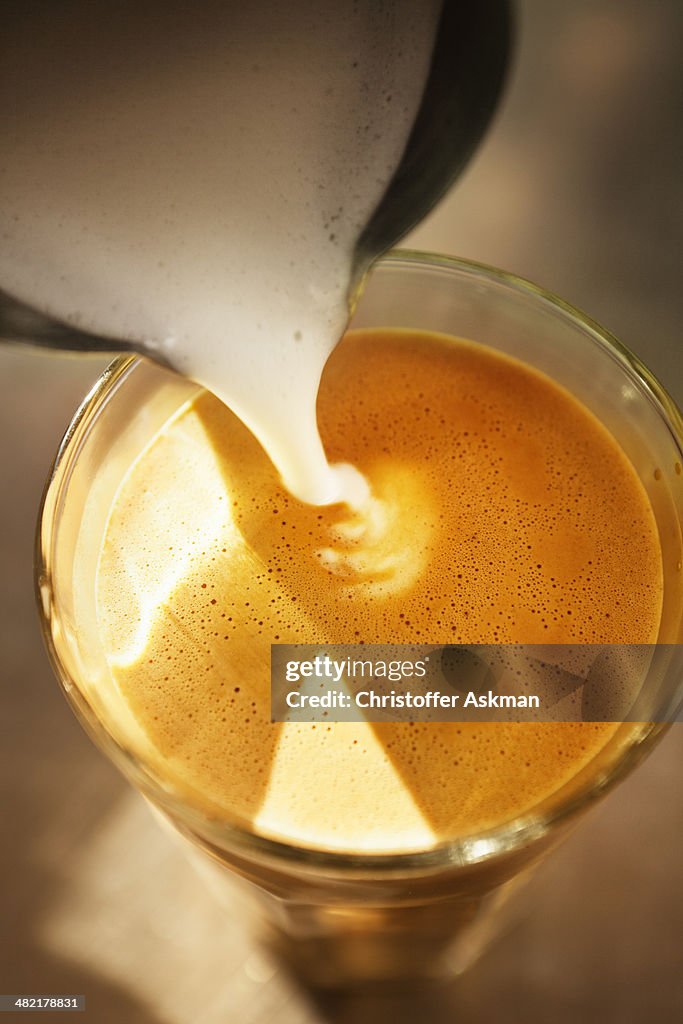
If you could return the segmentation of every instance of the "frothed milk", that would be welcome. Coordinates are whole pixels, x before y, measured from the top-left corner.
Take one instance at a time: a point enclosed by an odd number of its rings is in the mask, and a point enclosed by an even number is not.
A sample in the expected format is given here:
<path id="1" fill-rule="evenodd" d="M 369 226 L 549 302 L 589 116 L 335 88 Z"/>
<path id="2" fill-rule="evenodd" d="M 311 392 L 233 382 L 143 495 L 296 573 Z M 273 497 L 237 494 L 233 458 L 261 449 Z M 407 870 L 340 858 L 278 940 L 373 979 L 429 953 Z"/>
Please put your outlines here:
<path id="1" fill-rule="evenodd" d="M 355 244 L 400 160 L 424 89 L 441 6 L 441 0 L 394 0 L 390 3 L 341 0 L 240 3 L 210 0 L 197 4 L 152 0 L 100 4 L 79 0 L 50 4 L 22 0 L 4 6 L 0 98 L 3 150 L 0 177 L 0 281 L 5 290 L 63 320 L 96 333 L 148 342 L 179 370 L 209 387 L 238 414 L 264 445 L 289 489 L 304 500 L 320 504 L 363 495 L 363 483 L 352 470 L 328 466 L 316 426 L 315 401 L 322 367 L 346 325 Z"/>

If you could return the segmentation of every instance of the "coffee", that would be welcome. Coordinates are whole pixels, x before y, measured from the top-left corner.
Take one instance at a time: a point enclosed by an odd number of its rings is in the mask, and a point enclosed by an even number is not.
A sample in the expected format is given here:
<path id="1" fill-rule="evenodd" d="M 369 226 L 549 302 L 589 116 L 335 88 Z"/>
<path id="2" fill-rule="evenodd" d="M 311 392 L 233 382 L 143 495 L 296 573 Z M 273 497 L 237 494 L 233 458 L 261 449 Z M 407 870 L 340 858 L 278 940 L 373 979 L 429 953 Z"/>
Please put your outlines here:
<path id="1" fill-rule="evenodd" d="M 616 726 L 602 723 L 368 725 L 272 724 L 269 719 L 269 659 L 271 642 L 400 642 L 649 643 L 657 637 L 662 595 L 660 549 L 651 507 L 635 473 L 611 436 L 571 395 L 532 368 L 472 343 L 411 331 L 353 332 L 336 348 L 324 372 L 318 406 L 321 435 L 330 458 L 357 464 L 372 486 L 373 499 L 361 509 L 310 507 L 289 496 L 261 448 L 237 418 L 206 393 L 181 411 L 136 459 L 114 502 L 100 558 L 98 611 L 104 642 L 121 694 L 150 745 L 145 756 L 155 772 L 198 808 L 290 842 L 344 851 L 415 850 L 509 821 L 533 807 L 578 773 L 612 736 Z"/>

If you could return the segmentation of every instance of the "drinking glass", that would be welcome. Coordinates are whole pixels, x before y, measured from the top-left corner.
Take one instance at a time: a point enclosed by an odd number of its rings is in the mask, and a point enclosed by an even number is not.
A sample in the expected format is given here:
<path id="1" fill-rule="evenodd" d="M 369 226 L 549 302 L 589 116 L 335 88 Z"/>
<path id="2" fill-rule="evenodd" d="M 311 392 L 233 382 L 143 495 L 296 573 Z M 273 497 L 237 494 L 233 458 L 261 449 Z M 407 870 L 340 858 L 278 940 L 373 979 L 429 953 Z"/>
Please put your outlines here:
<path id="1" fill-rule="evenodd" d="M 620 724 L 602 750 L 573 779 L 531 810 L 497 827 L 475 834 L 453 836 L 433 848 L 402 854 L 338 853 L 263 837 L 231 819 L 200 812 L 162 776 L 137 723 L 119 694 L 100 638 L 96 602 L 98 557 L 112 502 L 132 461 L 199 390 L 197 385 L 139 357 L 122 357 L 113 362 L 79 408 L 61 445 L 46 488 L 38 529 L 37 588 L 44 633 L 54 669 L 72 706 L 90 735 L 177 834 L 185 839 L 220 886 L 229 885 L 248 923 L 308 984 L 338 986 L 441 976 L 462 971 L 480 952 L 495 929 L 502 903 L 585 810 L 635 767 L 662 734 L 681 702 L 683 609 L 682 536 L 683 482 L 683 421 L 671 398 L 641 362 L 588 317 L 528 282 L 486 266 L 428 253 L 395 251 L 375 265 L 354 308 L 351 327 L 415 328 L 474 340 L 529 363 L 566 387 L 604 424 L 621 445 L 648 494 L 656 520 L 663 558 L 663 608 L 658 643 L 667 646 L 668 660 L 650 697 L 650 721 Z"/>

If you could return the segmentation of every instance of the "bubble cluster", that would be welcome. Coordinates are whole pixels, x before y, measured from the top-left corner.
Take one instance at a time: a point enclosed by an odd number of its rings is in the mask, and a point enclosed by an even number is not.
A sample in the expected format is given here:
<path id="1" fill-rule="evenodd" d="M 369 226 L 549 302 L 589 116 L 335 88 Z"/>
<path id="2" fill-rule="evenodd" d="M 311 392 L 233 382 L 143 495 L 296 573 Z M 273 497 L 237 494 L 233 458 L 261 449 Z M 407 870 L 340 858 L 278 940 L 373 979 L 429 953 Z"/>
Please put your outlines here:
<path id="1" fill-rule="evenodd" d="M 113 510 L 100 571 L 100 614 L 110 608 L 110 644 L 121 643 L 120 609 L 134 609 L 172 564 L 184 564 L 155 610 L 142 655 L 116 672 L 121 690 L 169 767 L 203 802 L 255 823 L 254 827 L 314 845 L 362 849 L 410 849 L 510 819 L 571 779 L 607 741 L 615 726 L 590 723 L 331 725 L 269 723 L 270 643 L 649 643 L 656 637 L 661 601 L 661 560 L 653 517 L 643 489 L 613 438 L 569 394 L 526 366 L 469 343 L 409 332 L 375 331 L 350 333 L 334 353 L 323 376 L 318 409 L 321 434 L 331 459 L 356 465 L 371 483 L 373 498 L 357 509 L 303 505 L 283 490 L 268 459 L 240 422 L 209 395 L 202 396 L 144 455 L 125 483 Z M 202 501 L 195 522 L 183 506 L 183 494 Z M 150 500 L 155 480 L 167 504 L 163 512 Z"/>

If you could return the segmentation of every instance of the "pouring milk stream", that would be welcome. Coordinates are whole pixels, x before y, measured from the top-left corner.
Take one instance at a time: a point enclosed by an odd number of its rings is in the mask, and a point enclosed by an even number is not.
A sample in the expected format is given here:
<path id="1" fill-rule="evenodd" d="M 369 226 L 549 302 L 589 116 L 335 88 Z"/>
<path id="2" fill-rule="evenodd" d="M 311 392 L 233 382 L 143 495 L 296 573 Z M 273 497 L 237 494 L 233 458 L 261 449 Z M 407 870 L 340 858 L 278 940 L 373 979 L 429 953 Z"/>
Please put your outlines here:
<path id="1" fill-rule="evenodd" d="M 427 83 L 442 7 L 441 0 L 376 2 L 303 0 L 297 3 L 151 2 L 98 5 L 82 0 L 51 4 L 28 0 L 8 5 L 2 51 L 0 112 L 5 141 L 0 168 L 0 284 L 7 292 L 72 326 L 98 334 L 141 342 L 178 370 L 209 388 L 236 412 L 263 445 L 293 495 L 311 504 L 362 503 L 368 485 L 352 466 L 329 466 L 316 425 L 316 396 L 323 365 L 345 328 L 357 243 L 403 155 Z"/>

